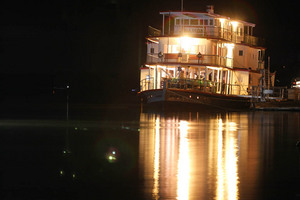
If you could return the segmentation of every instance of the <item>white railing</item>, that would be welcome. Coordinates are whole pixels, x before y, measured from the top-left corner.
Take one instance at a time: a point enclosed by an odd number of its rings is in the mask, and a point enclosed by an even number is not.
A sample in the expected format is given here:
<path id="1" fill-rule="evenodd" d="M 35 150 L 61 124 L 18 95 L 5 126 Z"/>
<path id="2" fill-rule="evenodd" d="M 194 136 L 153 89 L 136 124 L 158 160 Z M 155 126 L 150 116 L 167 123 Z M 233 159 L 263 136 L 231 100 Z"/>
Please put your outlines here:
<path id="1" fill-rule="evenodd" d="M 232 84 L 226 84 L 207 80 L 207 81 L 199 79 L 181 79 L 175 78 L 169 79 L 165 78 L 158 84 L 158 89 L 162 89 L 165 81 L 166 85 L 165 83 L 166 88 L 175 89 L 185 89 L 196 90 L 211 93 L 221 94 L 232 95 L 250 95 L 250 91 L 248 88 L 248 86 Z M 154 84 L 153 77 L 149 78 L 151 79 L 145 79 L 141 80 L 140 85 L 140 91 L 143 91 L 150 90 L 154 89 Z"/>
<path id="2" fill-rule="evenodd" d="M 216 66 L 233 67 L 233 61 L 235 61 L 231 58 L 215 55 L 201 55 L 201 58 L 198 58 L 196 54 L 188 54 L 180 53 L 182 54 L 177 53 L 173 54 L 169 53 L 170 54 L 165 54 L 159 58 L 158 53 L 154 53 L 152 54 L 147 54 L 146 62 L 149 63 L 183 63 L 205 65 Z"/>
<path id="3" fill-rule="evenodd" d="M 221 94 L 232 95 L 248 95 L 248 87 L 243 85 L 229 84 L 228 84 L 217 82 L 207 80 L 193 79 L 178 79 L 172 78 L 174 79 L 164 79 L 165 82 L 166 80 L 166 86 L 167 88 L 188 89 L 196 90 L 211 93 Z"/>
<path id="4" fill-rule="evenodd" d="M 152 76 L 151 78 L 147 78 L 140 81 L 140 91 L 150 90 L 154 89 L 154 80 Z"/>
<path id="5" fill-rule="evenodd" d="M 270 87 L 269 89 L 263 88 L 259 86 L 253 86 L 252 85 L 250 94 L 252 95 L 252 99 L 255 101 L 271 101 L 276 100 L 280 101 L 282 100 L 286 100 L 288 96 L 287 91 L 287 87 Z"/>
<path id="6" fill-rule="evenodd" d="M 175 26 L 174 29 L 174 35 L 188 34 L 197 37 L 214 38 L 219 39 L 223 39 L 232 42 L 237 43 L 241 43 L 253 46 L 265 46 L 265 41 L 261 38 L 241 33 L 239 33 L 235 32 L 230 29 L 226 29 L 218 26 L 188 26 L 184 27 L 184 33 L 182 33 L 182 27 L 180 26 Z M 149 30 L 149 35 L 151 36 L 152 31 L 151 33 Z M 157 34 L 154 36 L 158 36 Z"/>

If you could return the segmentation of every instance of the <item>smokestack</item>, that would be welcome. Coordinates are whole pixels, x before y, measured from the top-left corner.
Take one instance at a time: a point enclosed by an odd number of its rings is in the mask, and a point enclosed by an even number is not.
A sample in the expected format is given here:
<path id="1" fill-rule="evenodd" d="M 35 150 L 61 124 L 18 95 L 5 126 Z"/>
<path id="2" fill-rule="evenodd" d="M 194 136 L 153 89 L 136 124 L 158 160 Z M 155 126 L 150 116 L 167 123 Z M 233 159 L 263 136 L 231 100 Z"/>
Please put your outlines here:
<path id="1" fill-rule="evenodd" d="M 214 6 L 212 5 L 207 5 L 206 8 L 207 13 L 213 14 L 214 12 Z"/>

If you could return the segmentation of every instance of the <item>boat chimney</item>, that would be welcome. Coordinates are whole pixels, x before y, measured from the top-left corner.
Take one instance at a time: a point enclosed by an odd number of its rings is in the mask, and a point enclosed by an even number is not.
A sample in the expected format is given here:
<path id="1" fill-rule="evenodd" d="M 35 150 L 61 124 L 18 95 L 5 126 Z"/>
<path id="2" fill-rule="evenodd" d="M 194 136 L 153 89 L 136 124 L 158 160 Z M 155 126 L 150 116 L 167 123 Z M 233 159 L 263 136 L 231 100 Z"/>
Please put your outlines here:
<path id="1" fill-rule="evenodd" d="M 214 6 L 212 5 L 207 5 L 206 8 L 207 13 L 213 14 L 214 12 Z"/>

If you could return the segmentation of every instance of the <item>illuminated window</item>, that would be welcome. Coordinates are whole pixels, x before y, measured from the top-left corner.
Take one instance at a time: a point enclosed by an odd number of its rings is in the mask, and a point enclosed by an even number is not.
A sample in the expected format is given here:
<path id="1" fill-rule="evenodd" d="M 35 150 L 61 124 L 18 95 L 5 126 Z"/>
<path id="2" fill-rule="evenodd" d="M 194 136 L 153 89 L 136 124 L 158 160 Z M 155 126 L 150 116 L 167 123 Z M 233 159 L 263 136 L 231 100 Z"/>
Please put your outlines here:
<path id="1" fill-rule="evenodd" d="M 200 19 L 200 25 L 203 25 L 204 24 L 203 19 Z"/>
<path id="2" fill-rule="evenodd" d="M 220 21 L 216 19 L 214 21 L 215 26 L 220 26 Z"/>
<path id="3" fill-rule="evenodd" d="M 260 50 L 258 52 L 258 59 L 259 61 L 263 61 L 264 57 L 264 52 Z"/>
<path id="4" fill-rule="evenodd" d="M 208 25 L 208 19 L 205 19 L 204 21 L 204 25 Z"/>
<path id="5" fill-rule="evenodd" d="M 242 28 L 240 27 L 238 27 L 237 31 L 237 35 L 240 36 L 242 36 Z"/>
<path id="6" fill-rule="evenodd" d="M 179 46 L 177 45 L 172 45 L 172 49 L 171 53 L 179 53 Z"/>
<path id="7" fill-rule="evenodd" d="M 175 25 L 180 25 L 181 23 L 180 22 L 181 20 L 180 19 L 176 19 L 175 23 L 177 24 Z"/>
<path id="8" fill-rule="evenodd" d="M 151 48 L 150 50 L 151 54 L 154 54 L 154 48 Z"/>
<path id="9" fill-rule="evenodd" d="M 192 47 L 191 45 L 190 53 L 195 54 L 200 51 L 198 51 L 198 46 L 197 45 L 193 45 Z"/>
<path id="10" fill-rule="evenodd" d="M 193 25 L 198 25 L 198 19 L 191 19 L 190 24 Z"/>
<path id="11" fill-rule="evenodd" d="M 189 25 L 189 19 L 184 19 L 184 25 Z"/>

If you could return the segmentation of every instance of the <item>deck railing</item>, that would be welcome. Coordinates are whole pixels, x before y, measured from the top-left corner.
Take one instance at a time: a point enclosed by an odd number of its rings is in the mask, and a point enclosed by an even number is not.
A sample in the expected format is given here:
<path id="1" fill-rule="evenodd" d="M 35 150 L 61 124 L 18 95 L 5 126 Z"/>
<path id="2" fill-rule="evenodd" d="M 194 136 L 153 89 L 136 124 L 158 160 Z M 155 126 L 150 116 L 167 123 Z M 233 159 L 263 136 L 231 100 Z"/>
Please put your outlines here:
<path id="1" fill-rule="evenodd" d="M 177 36 L 187 34 L 196 37 L 200 37 L 218 39 L 222 39 L 230 42 L 239 43 L 245 44 L 253 46 L 258 46 L 262 47 L 266 45 L 264 39 L 250 35 L 240 32 L 239 33 L 235 31 L 235 32 L 230 29 L 226 29 L 219 26 L 188 26 L 184 27 L 184 31 L 182 34 L 182 27 L 180 26 L 175 26 L 174 28 L 174 32 L 171 33 L 173 34 L 168 34 L 162 35 L 161 31 L 152 27 L 149 27 L 148 34 L 150 36 L 172 36 L 170 37 Z"/>
<path id="2" fill-rule="evenodd" d="M 272 101 L 276 100 L 280 101 L 282 100 L 286 100 L 288 96 L 287 91 L 287 87 L 270 87 L 269 89 L 260 87 L 261 86 L 252 86 L 251 89 L 252 100 L 255 102 L 264 101 Z"/>
<path id="3" fill-rule="evenodd" d="M 175 53 L 163 54 L 165 55 L 159 57 L 158 53 L 149 53 L 151 54 L 147 54 L 147 63 L 185 63 L 194 64 L 205 65 L 216 66 L 233 67 L 233 59 L 231 58 L 215 55 L 201 55 L 201 58 L 197 57 L 197 55 L 195 54 L 190 54 L 180 53 L 182 54 Z"/>
<path id="4" fill-rule="evenodd" d="M 271 87 L 267 90 L 259 86 L 254 86 L 231 84 L 225 84 L 223 83 L 200 79 L 189 79 L 167 78 L 163 78 L 160 82 L 160 84 L 157 84 L 158 89 L 163 89 L 164 84 L 166 88 L 173 89 L 178 89 L 193 90 L 198 91 L 215 94 L 234 95 L 238 95 L 251 97 L 251 102 L 272 101 L 279 101 L 287 99 L 287 87 Z M 142 80 L 140 86 L 141 86 L 140 91 L 153 90 L 155 85 L 153 77 Z"/>
<path id="5" fill-rule="evenodd" d="M 143 91 L 150 90 L 154 89 L 154 80 L 152 76 L 151 78 L 147 78 L 140 81 L 140 91 Z"/>
<path id="6" fill-rule="evenodd" d="M 248 90 L 247 86 L 234 84 L 228 84 L 206 80 L 206 81 L 202 79 L 178 79 L 174 78 L 172 79 L 165 79 L 166 84 L 166 88 L 183 89 L 188 89 L 201 91 L 211 93 L 221 94 L 234 95 L 248 95 Z"/>
<path id="7" fill-rule="evenodd" d="M 225 84 L 223 83 L 206 80 L 196 79 L 181 79 L 175 78 L 169 79 L 165 78 L 160 81 L 160 84 L 157 84 L 158 89 L 163 89 L 164 81 L 165 83 L 166 88 L 175 89 L 182 89 L 195 90 L 210 93 L 222 94 L 233 95 L 249 95 L 249 91 L 250 91 L 247 86 L 243 85 L 231 84 Z M 154 89 L 154 84 L 153 77 L 149 79 L 143 79 L 140 83 L 140 91 L 143 91 L 150 90 Z"/>

